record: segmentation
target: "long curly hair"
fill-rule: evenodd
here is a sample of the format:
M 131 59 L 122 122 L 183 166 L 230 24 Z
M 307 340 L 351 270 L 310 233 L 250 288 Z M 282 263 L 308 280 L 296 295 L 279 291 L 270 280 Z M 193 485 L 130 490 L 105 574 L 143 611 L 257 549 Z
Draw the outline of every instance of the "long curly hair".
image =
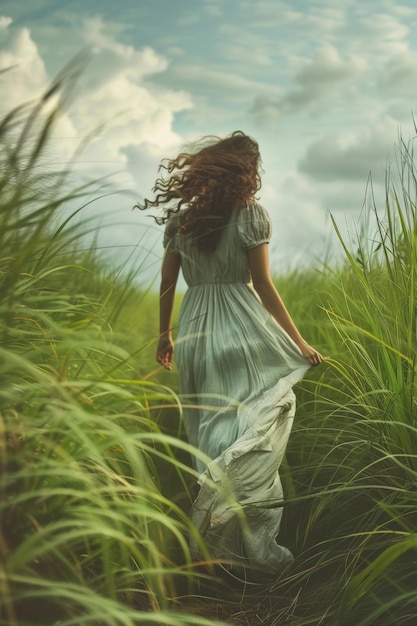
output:
M 183 209 L 171 235 L 178 231 L 182 234 L 189 235 L 200 250 L 211 251 L 217 247 L 222 231 L 229 221 L 232 211 L 241 209 L 253 198 L 261 186 L 259 170 L 261 161 L 258 145 L 252 138 L 240 131 L 236 131 L 223 139 L 213 136 L 208 136 L 195 143 L 188 146 L 175 159 L 164 159 L 158 168 L 166 170 L 168 177 L 158 177 L 152 190 L 156 195 L 154 200 L 146 199 L 134 207 L 144 210 L 150 207 L 165 208 L 165 215 L 161 217 L 154 217 L 158 224 L 165 224 L 172 215 Z

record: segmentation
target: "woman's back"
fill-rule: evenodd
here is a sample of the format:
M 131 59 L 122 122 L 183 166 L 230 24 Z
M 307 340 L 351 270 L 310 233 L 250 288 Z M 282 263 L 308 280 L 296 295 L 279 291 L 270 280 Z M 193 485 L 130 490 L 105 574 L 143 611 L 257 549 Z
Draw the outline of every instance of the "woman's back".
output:
M 190 237 L 179 232 L 172 237 L 171 246 L 181 254 L 181 266 L 184 278 L 189 287 L 198 285 L 216 283 L 247 283 L 251 280 L 246 251 L 252 247 L 269 241 L 270 233 L 270 221 L 266 212 L 258 203 L 251 203 L 239 211 L 233 211 L 230 219 L 223 231 L 216 249 L 209 252 L 200 250 Z M 167 245 L 169 237 L 167 233 L 179 224 L 180 217 L 177 213 L 167 227 L 165 238 L 165 245 Z

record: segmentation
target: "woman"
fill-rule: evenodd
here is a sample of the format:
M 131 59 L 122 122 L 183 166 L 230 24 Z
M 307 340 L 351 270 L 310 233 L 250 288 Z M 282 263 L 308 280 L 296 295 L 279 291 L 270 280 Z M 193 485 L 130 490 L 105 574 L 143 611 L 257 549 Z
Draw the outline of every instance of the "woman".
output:
M 292 561 L 290 550 L 276 543 L 282 512 L 282 491 L 278 471 L 290 433 L 295 410 L 295 399 L 291 387 L 301 379 L 310 366 L 319 365 L 323 356 L 303 339 L 273 284 L 269 270 L 268 246 L 272 228 L 267 213 L 254 199 L 260 185 L 259 169 L 260 157 L 257 142 L 238 130 L 224 139 L 210 137 L 164 164 L 169 176 L 156 180 L 154 201 L 147 200 L 138 208 L 167 207 L 166 215 L 156 221 L 166 223 L 160 294 L 160 334 L 156 358 L 165 369 L 171 370 L 174 351 L 172 332 L 172 314 L 177 278 L 181 269 L 188 287 L 180 310 L 176 348 L 185 429 L 190 443 L 199 450 L 194 463 L 200 473 L 200 490 L 192 509 L 192 516 L 214 558 L 273 573 Z M 198 545 L 193 543 L 195 556 L 200 556 Z

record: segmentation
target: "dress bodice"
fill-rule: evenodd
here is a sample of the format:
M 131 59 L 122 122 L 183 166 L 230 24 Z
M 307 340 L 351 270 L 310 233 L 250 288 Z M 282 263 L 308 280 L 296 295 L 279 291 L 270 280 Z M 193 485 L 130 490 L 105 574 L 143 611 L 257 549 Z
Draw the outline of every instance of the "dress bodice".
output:
M 224 229 L 217 247 L 214 251 L 206 252 L 200 250 L 193 243 L 191 237 L 177 232 L 173 237 L 169 237 L 168 233 L 175 229 L 175 223 L 167 225 L 164 244 L 181 255 L 181 266 L 184 278 L 188 286 L 205 285 L 215 283 L 247 283 L 251 280 L 246 251 L 251 248 L 269 241 L 271 230 L 270 220 L 265 210 L 259 204 L 253 203 L 238 211 L 234 211 L 227 225 Z M 179 214 L 175 214 L 171 219 L 176 221 L 180 219 Z

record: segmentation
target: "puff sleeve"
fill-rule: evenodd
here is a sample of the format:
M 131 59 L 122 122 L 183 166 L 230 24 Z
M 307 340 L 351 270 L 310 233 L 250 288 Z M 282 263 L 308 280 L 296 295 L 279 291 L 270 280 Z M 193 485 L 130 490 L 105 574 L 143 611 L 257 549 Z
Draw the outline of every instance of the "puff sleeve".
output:
M 259 203 L 253 203 L 241 210 L 238 216 L 237 223 L 237 227 L 240 240 L 242 247 L 246 250 L 253 248 L 263 243 L 269 243 L 272 231 L 271 222 L 267 212 Z
M 175 246 L 175 242 L 176 234 L 178 227 L 178 215 L 172 215 L 166 224 L 163 237 L 163 246 L 165 250 L 170 246 L 170 251 L 176 251 Z

